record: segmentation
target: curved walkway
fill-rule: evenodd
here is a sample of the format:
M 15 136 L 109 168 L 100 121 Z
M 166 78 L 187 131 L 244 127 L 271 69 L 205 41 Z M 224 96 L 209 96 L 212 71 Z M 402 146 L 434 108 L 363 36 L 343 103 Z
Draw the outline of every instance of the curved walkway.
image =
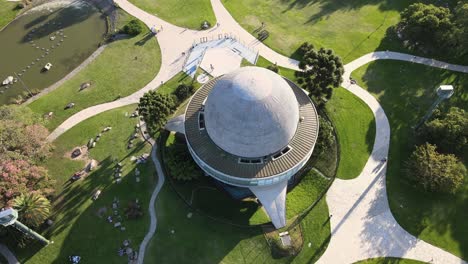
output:
M 3 255 L 8 262 L 8 264 L 19 264 L 19 262 L 15 256 L 9 249 L 8 247 L 3 244 L 0 243 L 0 254 Z
M 349 77 L 352 71 L 374 60 L 386 59 L 407 61 L 455 71 L 468 73 L 468 67 L 450 64 L 430 59 L 394 52 L 373 52 L 359 58 L 345 66 L 343 86 L 364 101 L 373 111 L 376 121 L 376 137 L 372 153 L 360 176 L 352 180 L 335 180 L 326 197 L 331 214 L 331 239 L 327 249 L 318 263 L 347 263 L 374 257 L 400 257 L 438 263 L 467 263 L 454 255 L 416 238 L 401 228 L 392 215 L 388 203 L 385 181 L 386 164 L 381 162 L 382 157 L 387 157 L 389 145 L 390 131 L 389 123 L 384 111 L 378 102 L 370 93 L 358 86 L 349 84 Z M 148 26 L 163 26 L 163 30 L 157 35 L 162 54 L 162 63 L 160 71 L 153 81 L 136 93 L 117 101 L 91 107 L 76 114 L 65 121 L 47 139 L 52 140 L 81 121 L 104 111 L 136 102 L 148 90 L 157 88 L 161 82 L 169 79 L 181 70 L 183 59 L 180 54 L 188 49 L 197 38 L 225 32 L 234 33 L 245 43 L 256 48 L 263 57 L 284 67 L 296 69 L 298 62 L 273 51 L 257 40 L 240 26 L 225 9 L 220 0 L 211 0 L 212 5 L 220 26 L 208 31 L 193 31 L 174 26 L 137 8 L 126 0 L 116 0 L 117 4 L 132 15 L 140 19 Z M 143 246 L 149 241 L 155 230 L 156 222 L 154 207 L 149 211 L 152 216 L 150 231 L 145 238 Z M 155 155 L 155 148 L 153 148 L 152 157 L 159 175 L 160 165 Z M 159 181 L 152 198 L 152 205 L 160 188 Z M 139 250 L 141 255 L 139 262 L 143 262 L 144 248 Z
M 149 204 L 150 222 L 149 230 L 145 236 L 140 246 L 139 251 L 138 264 L 143 264 L 146 249 L 150 241 L 154 235 L 156 230 L 157 224 L 157 219 L 155 209 L 155 202 L 157 197 L 163 186 L 165 179 L 164 173 L 161 165 L 157 157 L 157 144 L 154 139 L 148 136 L 149 134 L 144 132 L 148 130 L 146 128 L 146 124 L 140 121 L 140 126 L 144 139 L 150 143 L 153 147 L 152 148 L 151 157 L 156 169 L 156 172 L 158 177 L 156 186 L 151 196 Z

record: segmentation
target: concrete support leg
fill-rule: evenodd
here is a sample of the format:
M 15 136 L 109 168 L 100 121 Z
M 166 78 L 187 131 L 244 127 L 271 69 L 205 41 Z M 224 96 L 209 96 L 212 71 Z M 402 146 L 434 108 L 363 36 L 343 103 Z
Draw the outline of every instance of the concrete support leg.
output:
M 287 179 L 286 181 L 282 181 L 272 185 L 262 186 L 248 187 L 256 196 L 260 201 L 267 212 L 274 226 L 278 229 L 286 225 L 286 205 Z

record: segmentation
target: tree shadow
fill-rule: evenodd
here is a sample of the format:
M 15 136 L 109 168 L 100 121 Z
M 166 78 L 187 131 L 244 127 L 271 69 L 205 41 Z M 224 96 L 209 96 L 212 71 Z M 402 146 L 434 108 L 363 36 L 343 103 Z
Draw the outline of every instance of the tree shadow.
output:
M 402 228 L 411 234 L 424 240 L 429 243 L 454 253 L 454 240 L 462 258 L 468 259 L 468 211 L 461 208 L 468 208 L 468 179 L 456 195 L 423 192 L 407 179 L 404 168 L 405 163 L 418 140 L 413 127 L 424 115 L 436 97 L 435 90 L 440 84 L 452 84 L 458 87 L 458 93 L 448 100 L 440 104 L 440 108 L 444 111 L 453 105 L 466 109 L 468 99 L 466 95 L 468 91 L 468 74 L 457 73 L 413 63 L 390 60 L 369 63 L 362 77 L 362 82 L 377 99 L 385 110 L 390 123 L 391 135 L 388 169 L 386 178 L 387 192 L 378 194 L 388 196 L 388 201 L 392 213 L 396 220 Z M 377 218 L 368 218 L 366 225 L 370 232 L 378 227 L 373 223 Z M 387 240 L 375 237 L 367 238 L 377 245 L 381 244 L 386 246 Z M 385 232 L 391 228 L 383 223 L 376 232 Z M 380 205 L 375 203 L 372 210 L 377 210 Z M 388 248 L 392 248 L 391 244 Z
M 62 29 L 66 29 L 66 28 L 84 21 L 86 20 L 98 11 L 97 9 L 93 8 L 76 8 L 71 5 L 64 8 L 59 9 L 49 14 L 41 16 L 30 22 L 25 25 L 26 32 L 21 41 L 23 43 L 36 40 L 57 32 Z M 105 14 L 101 14 L 101 18 L 104 18 Z
M 155 35 L 151 32 L 149 32 L 145 34 L 142 39 L 141 39 L 136 42 L 135 41 L 135 45 L 141 46 L 145 45 L 147 41 L 151 40 Z

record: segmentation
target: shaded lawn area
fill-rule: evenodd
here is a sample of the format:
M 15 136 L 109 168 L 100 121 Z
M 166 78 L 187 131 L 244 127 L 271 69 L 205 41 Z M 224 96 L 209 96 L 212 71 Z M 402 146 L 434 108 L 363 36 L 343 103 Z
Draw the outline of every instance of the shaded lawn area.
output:
M 406 181 L 403 169 L 405 162 L 413 149 L 415 142 L 412 126 L 416 124 L 424 115 L 435 98 L 435 89 L 442 84 L 452 84 L 455 88 L 455 94 L 448 100 L 440 104 L 441 108 L 445 110 L 451 106 L 457 106 L 468 111 L 468 74 L 457 73 L 412 63 L 395 61 L 380 61 L 371 63 L 356 70 L 353 75 L 363 87 L 369 90 L 381 103 L 389 119 L 391 130 L 390 150 L 387 174 L 387 190 L 391 209 L 396 219 L 402 227 L 414 235 L 432 244 L 468 260 L 468 187 L 468 178 L 465 178 L 465 183 L 456 195 L 446 195 L 430 193 L 425 193 L 413 187 Z
M 426 263 L 420 261 L 409 259 L 395 258 L 391 257 L 387 257 L 385 258 L 377 258 L 369 259 L 357 262 L 354 264 L 421 264 Z
M 334 89 L 332 97 L 326 105 L 326 110 L 330 118 L 334 123 L 340 146 L 340 161 L 338 165 L 337 177 L 343 179 L 351 179 L 359 176 L 369 157 L 372 150 L 375 138 L 375 120 L 372 112 L 362 100 L 342 87 Z
M 241 201 L 233 199 L 225 192 L 219 189 L 211 177 L 201 177 L 188 182 L 173 180 L 168 184 L 173 184 L 174 188 L 181 194 L 189 204 L 191 201 L 193 207 L 208 215 L 236 225 L 241 225 L 245 226 L 269 223 L 270 221 L 263 209 L 252 199 L 245 199 Z M 289 220 L 302 213 L 318 199 L 321 193 L 327 189 L 330 180 L 320 176 L 316 171 L 309 170 L 302 178 L 298 185 L 288 191 L 286 202 L 286 218 Z M 171 151 L 186 144 L 176 139 L 175 133 L 171 133 L 167 137 L 164 150 L 165 152 L 164 159 L 166 159 L 166 168 L 169 174 L 174 170 L 169 164 L 177 164 L 178 162 L 169 162 Z M 187 173 L 198 174 L 204 175 L 196 165 L 197 171 L 187 171 Z
M 194 212 L 191 218 L 187 218 L 187 214 L 191 211 L 167 183 L 163 188 L 156 203 L 156 208 L 158 216 L 158 230 L 149 245 L 145 259 L 146 263 L 271 263 L 300 263 L 313 262 L 320 257 L 328 244 L 330 229 L 328 221 L 328 208 L 324 198 L 317 205 L 301 222 L 304 239 L 304 247 L 298 256 L 279 259 L 273 259 L 260 227 L 240 228 L 218 222 Z M 309 242 L 313 243 L 311 247 L 306 247 Z M 172 235 L 171 230 L 176 231 Z
M 43 232 L 45 236 L 53 240 L 54 244 L 41 248 L 37 245 L 24 250 L 16 251 L 21 262 L 38 263 L 64 263 L 68 262 L 67 256 L 75 254 L 81 256 L 83 261 L 91 263 L 127 263 L 127 257 L 118 257 L 117 252 L 124 239 L 130 239 L 134 250 L 138 247 L 147 231 L 149 224 L 149 218 L 147 208 L 152 189 L 155 183 L 155 176 L 154 167 L 150 159 L 146 164 L 137 165 L 129 160 L 131 156 L 138 156 L 144 153 L 150 153 L 151 147 L 139 139 L 135 141 L 133 149 L 127 149 L 127 143 L 130 136 L 134 133 L 134 128 L 138 120 L 124 115 L 135 110 L 136 104 L 105 112 L 82 122 L 61 136 L 54 142 L 55 148 L 51 157 L 45 164 L 49 170 L 49 174 L 57 181 L 56 188 L 57 196 L 54 205 L 52 217 L 54 224 Z M 97 135 L 105 126 L 111 126 L 112 130 L 103 133 L 100 141 L 89 153 L 90 157 L 99 161 L 100 165 L 85 178 L 71 184 L 66 183 L 73 173 L 83 168 L 85 164 L 83 161 L 73 161 L 64 155 L 77 146 L 85 145 L 89 139 Z M 127 220 L 123 215 L 123 211 L 129 201 L 139 199 L 145 216 L 137 220 Z M 126 227 L 126 231 L 121 231 L 106 221 L 106 217 L 112 214 L 112 202 L 115 196 L 120 200 L 119 214 L 123 216 L 122 224 Z M 113 173 L 115 165 L 114 159 L 123 163 L 123 178 L 120 184 L 115 183 L 113 179 Z M 98 201 L 91 201 L 91 195 L 98 189 L 103 191 Z M 141 172 L 141 182 L 136 183 L 134 172 L 136 165 Z M 97 211 L 103 207 L 107 207 L 107 211 L 102 218 L 97 216 Z
M 41 115 L 50 112 L 54 112 L 54 116 L 47 125 L 48 130 L 52 130 L 69 117 L 83 109 L 95 105 L 115 100 L 119 98 L 132 94 L 142 88 L 154 78 L 159 70 L 161 61 L 160 49 L 155 37 L 148 38 L 149 31 L 146 27 L 142 34 L 132 38 L 120 40 L 110 43 L 99 57 L 76 75 L 54 91 L 41 97 L 29 105 L 31 109 Z M 130 16 L 119 9 L 119 21 L 128 21 Z M 82 91 L 79 91 L 81 84 L 87 82 L 91 82 L 92 86 Z M 75 103 L 75 107 L 64 111 L 64 107 L 71 102 Z
M 264 21 L 266 29 L 271 35 L 263 42 L 276 51 L 289 57 L 298 58 L 296 51 L 303 42 L 312 43 L 316 48 L 323 47 L 333 49 L 345 62 L 349 62 L 363 55 L 376 50 L 388 50 L 415 53 L 403 47 L 402 42 L 394 37 L 393 34 L 387 34 L 388 29 L 399 22 L 401 11 L 415 1 L 397 0 L 350 0 L 346 1 L 326 0 L 239 0 L 235 1 L 229 0 L 222 0 L 223 4 L 240 25 L 253 35 L 257 37 L 256 29 L 260 28 Z M 432 3 L 436 5 L 441 5 L 439 0 L 420 0 L 419 2 Z M 446 52 L 436 55 L 443 60 L 448 56 Z M 448 0 L 447 2 L 453 7 L 458 0 Z M 454 62 L 460 58 L 449 58 Z
M 208 21 L 214 27 L 216 23 L 216 19 L 211 6 L 210 0 L 130 0 L 130 2 L 149 13 L 155 15 L 164 20 L 175 25 L 186 28 L 197 30 L 199 30 L 203 21 Z M 156 25 L 158 29 L 161 26 Z
M 4 0 L 0 0 L 0 30 L 14 19 L 20 10 L 21 9 L 16 8 L 18 4 L 18 2 L 11 2 Z

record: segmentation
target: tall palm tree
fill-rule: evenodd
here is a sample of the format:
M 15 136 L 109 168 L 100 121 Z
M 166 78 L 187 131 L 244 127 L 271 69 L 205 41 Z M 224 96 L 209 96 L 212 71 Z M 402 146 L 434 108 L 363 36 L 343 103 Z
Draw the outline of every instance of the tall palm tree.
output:
M 48 199 L 41 195 L 36 193 L 29 193 L 27 194 L 22 194 L 14 199 L 13 203 L 13 207 L 19 211 L 19 219 L 26 224 L 34 227 L 39 225 L 45 221 L 49 215 L 50 211 L 51 205 Z

